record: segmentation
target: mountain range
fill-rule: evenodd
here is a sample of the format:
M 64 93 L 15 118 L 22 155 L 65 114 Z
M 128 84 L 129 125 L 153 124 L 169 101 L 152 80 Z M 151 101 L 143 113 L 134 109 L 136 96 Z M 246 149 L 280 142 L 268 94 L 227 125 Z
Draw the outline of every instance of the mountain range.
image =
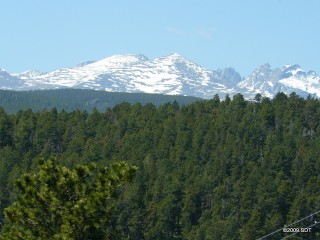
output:
M 289 94 L 294 91 L 301 96 L 305 97 L 310 94 L 311 96 L 320 97 L 320 77 L 313 71 L 306 72 L 297 64 L 285 65 L 279 68 L 271 68 L 270 64 L 265 64 L 260 66 L 256 69 L 247 77 L 241 77 L 239 73 L 233 68 L 227 68 L 215 70 L 208 70 L 176 53 L 170 55 L 150 60 L 143 55 L 116 55 L 97 61 L 89 61 L 81 63 L 72 68 L 63 68 L 50 72 L 45 73 L 33 70 L 15 74 L 11 74 L 0 68 L 0 89 L 25 91 L 23 90 L 35 90 L 65 88 L 92 89 L 114 92 L 133 92 L 156 93 L 171 95 L 181 95 L 198 97 L 207 99 L 212 97 L 216 94 L 223 98 L 226 94 L 233 95 L 237 93 L 242 93 L 246 99 L 251 99 L 258 93 L 264 96 L 271 97 L 280 91 Z

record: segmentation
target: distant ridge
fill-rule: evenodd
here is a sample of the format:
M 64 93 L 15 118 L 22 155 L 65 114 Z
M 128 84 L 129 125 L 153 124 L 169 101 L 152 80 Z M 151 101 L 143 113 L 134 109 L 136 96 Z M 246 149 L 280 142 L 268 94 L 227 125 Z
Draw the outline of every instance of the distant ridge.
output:
M 44 90 L 22 91 L 0 90 L 0 107 L 3 107 L 6 112 L 11 114 L 16 113 L 20 110 L 32 109 L 34 111 L 50 110 L 50 109 L 55 108 L 59 111 L 63 110 L 70 111 L 78 110 L 92 112 L 95 107 L 99 111 L 104 111 L 108 108 L 114 107 L 116 105 L 125 102 L 132 104 L 140 103 L 142 105 L 150 103 L 157 106 L 167 103 L 171 103 L 175 101 L 181 105 L 189 104 L 203 99 L 192 97 L 156 94 L 138 93 L 120 93 L 100 91 L 84 89 L 58 89 L 54 90 Z

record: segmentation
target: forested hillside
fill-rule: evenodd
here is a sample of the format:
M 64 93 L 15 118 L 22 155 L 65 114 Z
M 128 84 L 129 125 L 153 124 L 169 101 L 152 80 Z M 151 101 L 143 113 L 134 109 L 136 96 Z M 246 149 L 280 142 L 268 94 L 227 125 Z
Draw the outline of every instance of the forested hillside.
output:
M 133 183 L 123 187 L 116 204 L 116 216 L 111 223 L 118 232 L 121 239 L 208 239 L 227 240 L 238 239 L 249 240 L 261 237 L 312 213 L 320 210 L 320 101 L 311 97 L 304 99 L 293 93 L 289 96 L 279 92 L 274 99 L 262 98 L 258 94 L 254 101 L 245 101 L 241 94 L 236 95 L 231 99 L 227 96 L 222 102 L 217 95 L 212 100 L 196 102 L 190 105 L 180 106 L 177 102 L 165 104 L 160 106 L 123 103 L 103 112 L 94 111 L 90 114 L 80 111 L 69 112 L 53 110 L 34 112 L 29 110 L 10 115 L 0 109 L 0 222 L 3 223 L 3 209 L 15 201 L 16 193 L 14 182 L 22 173 L 36 171 L 38 156 L 47 159 L 54 156 L 61 166 L 72 167 L 76 164 L 87 164 L 93 162 L 102 167 L 121 160 L 138 167 Z M 295 239 L 320 239 L 319 228 L 316 224 L 310 233 L 298 233 Z M 315 215 L 298 223 L 295 227 L 307 227 L 316 221 L 320 221 L 320 216 Z M 289 235 L 280 231 L 265 239 L 278 239 Z
M 110 108 L 123 102 L 127 102 L 131 104 L 140 103 L 142 104 L 151 103 L 157 106 L 169 102 L 177 101 L 180 105 L 192 103 L 202 99 L 194 97 L 175 95 L 152 94 L 142 93 L 130 93 L 112 92 L 78 89 L 56 89 L 54 90 L 45 90 L 23 91 L 16 91 L 0 90 L 0 107 L 3 107 L 7 113 L 16 113 L 20 110 L 26 110 L 30 108 L 34 111 L 38 111 L 55 108 L 59 111 L 63 109 L 67 111 L 72 111 L 76 110 L 92 112 L 95 107 L 98 111 L 103 111 L 107 108 Z

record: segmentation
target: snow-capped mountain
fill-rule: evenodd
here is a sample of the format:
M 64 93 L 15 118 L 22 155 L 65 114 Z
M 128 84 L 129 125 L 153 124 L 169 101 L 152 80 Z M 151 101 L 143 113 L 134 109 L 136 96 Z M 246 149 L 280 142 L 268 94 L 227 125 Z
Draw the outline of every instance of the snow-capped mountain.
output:
M 0 89 L 23 90 L 65 88 L 80 88 L 101 90 L 117 92 L 138 92 L 187 95 L 205 98 L 212 98 L 216 93 L 223 97 L 227 94 L 232 95 L 239 92 L 244 94 L 245 98 L 252 98 L 258 93 L 270 97 L 274 96 L 277 92 L 282 91 L 289 94 L 294 91 L 300 95 L 305 96 L 310 93 L 320 98 L 320 78 L 314 71 L 304 72 L 299 65 L 286 65 L 281 68 L 271 69 L 270 64 L 265 64 L 257 68 L 252 74 L 243 79 L 234 69 L 229 68 L 214 70 L 208 70 L 176 53 L 170 55 L 150 60 L 146 57 L 142 55 L 116 55 L 97 61 L 90 61 L 81 63 L 72 68 L 62 68 L 52 72 L 46 73 L 42 73 L 38 71 L 29 71 L 18 74 L 10 74 L 0 69 Z
M 284 65 L 281 69 L 279 68 L 271 69 L 270 64 L 264 64 L 256 69 L 252 74 L 238 84 L 237 86 L 240 92 L 242 92 L 247 98 L 259 93 L 265 96 L 271 97 L 275 95 L 276 93 L 281 92 L 288 94 L 295 92 L 300 95 L 305 97 L 309 94 L 316 97 L 320 97 L 320 77 L 313 71 L 305 72 L 298 64 L 294 64 Z
M 0 68 L 0 89 L 10 90 L 14 89 L 15 90 L 23 90 L 24 83 L 23 82 L 21 79 L 15 76 L 11 75 L 7 72 L 4 69 Z

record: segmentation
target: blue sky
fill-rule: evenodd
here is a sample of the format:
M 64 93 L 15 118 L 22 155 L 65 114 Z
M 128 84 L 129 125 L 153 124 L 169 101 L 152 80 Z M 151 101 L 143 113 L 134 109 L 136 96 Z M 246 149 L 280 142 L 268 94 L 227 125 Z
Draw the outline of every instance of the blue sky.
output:
M 103 59 L 115 54 L 143 54 L 151 59 L 176 52 L 208 69 L 214 69 L 228 67 L 234 67 L 242 76 L 246 76 L 258 66 L 265 63 L 270 63 L 272 67 L 280 67 L 285 64 L 298 63 L 306 70 L 314 70 L 320 75 L 320 13 L 320 0 L 184 0 L 89 0 L 31 0 L 27 1 L 15 0 L 0 0 L 1 7 L 0 22 L 0 67 L 11 73 L 35 69 L 42 71 L 50 71 L 63 67 L 71 67 L 82 61 Z

